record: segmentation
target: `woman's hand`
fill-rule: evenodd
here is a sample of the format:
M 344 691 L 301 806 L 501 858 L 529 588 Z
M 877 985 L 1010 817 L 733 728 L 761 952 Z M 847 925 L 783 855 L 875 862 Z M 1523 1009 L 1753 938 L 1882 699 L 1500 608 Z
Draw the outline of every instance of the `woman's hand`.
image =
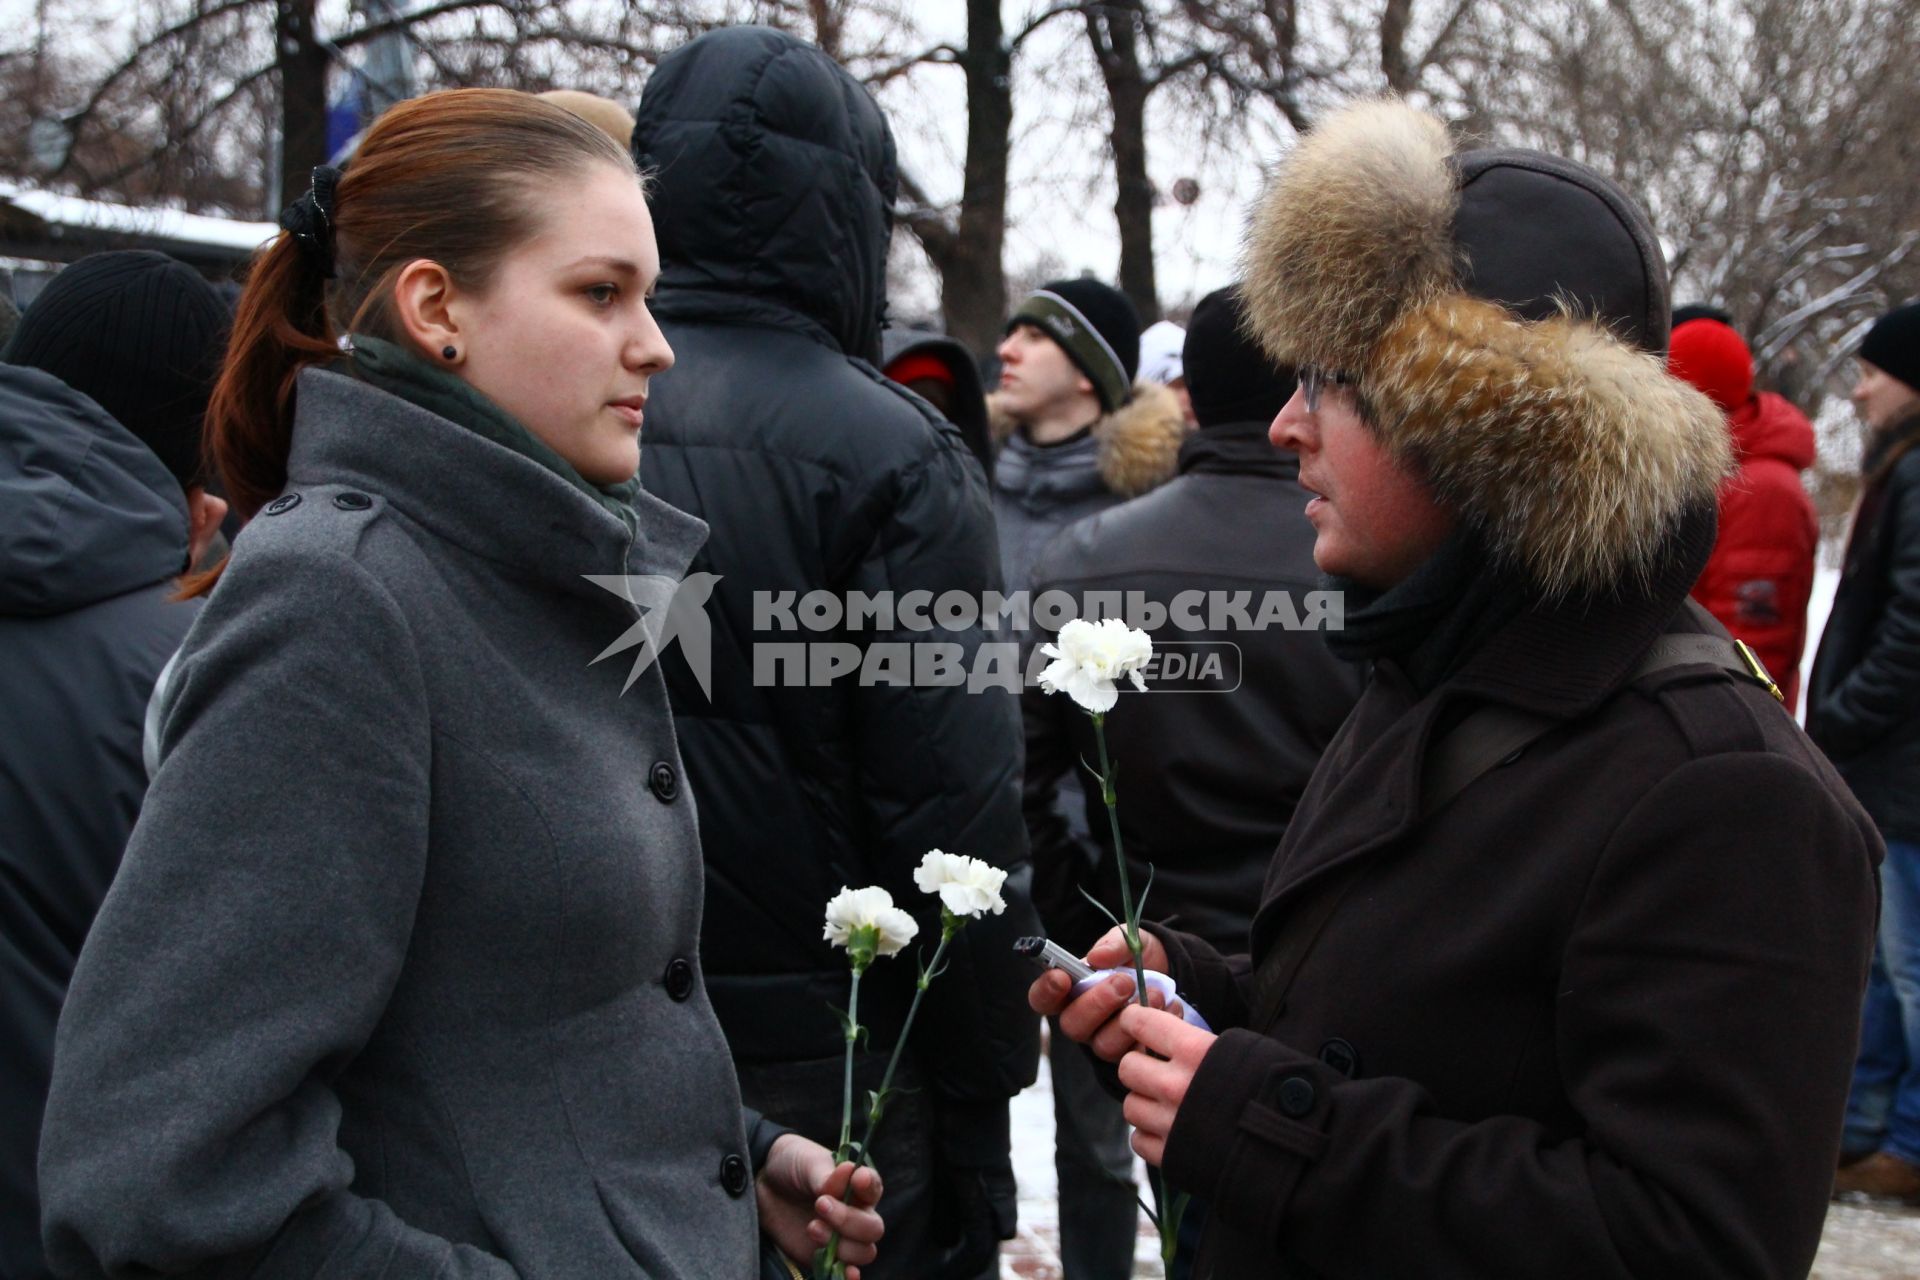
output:
M 1107 1062 L 1119 1062 L 1134 1045 L 1134 1037 L 1122 1028 L 1115 1016 L 1134 1000 L 1135 980 L 1130 973 L 1117 974 L 1092 987 L 1076 998 L 1072 994 L 1073 981 L 1063 971 L 1048 969 L 1029 987 L 1029 1006 L 1042 1015 L 1058 1015 L 1061 1033 L 1090 1047 L 1095 1054 Z M 1095 970 L 1133 967 L 1123 931 L 1117 926 L 1101 938 L 1084 957 Z M 1142 931 L 1143 967 L 1165 972 L 1169 958 L 1160 940 Z M 1156 1009 L 1166 1004 L 1158 992 L 1149 992 L 1149 1004 Z
M 1125 1118 L 1136 1130 L 1131 1146 L 1149 1165 L 1161 1166 L 1168 1136 L 1200 1063 L 1218 1037 L 1189 1025 L 1171 1012 L 1134 1006 L 1120 1011 L 1117 1032 L 1130 1038 L 1136 1046 L 1119 1061 L 1119 1080 L 1130 1092 L 1122 1107 Z
M 830 1150 L 797 1134 L 786 1133 L 775 1141 L 755 1185 L 761 1230 L 803 1270 L 810 1266 L 814 1252 L 827 1244 L 834 1231 L 840 1233 L 839 1258 L 848 1263 L 847 1280 L 859 1280 L 859 1266 L 873 1262 L 885 1227 L 876 1208 L 884 1189 L 877 1171 L 844 1162 L 835 1167 Z M 841 1203 L 851 1177 L 853 1192 L 850 1202 Z

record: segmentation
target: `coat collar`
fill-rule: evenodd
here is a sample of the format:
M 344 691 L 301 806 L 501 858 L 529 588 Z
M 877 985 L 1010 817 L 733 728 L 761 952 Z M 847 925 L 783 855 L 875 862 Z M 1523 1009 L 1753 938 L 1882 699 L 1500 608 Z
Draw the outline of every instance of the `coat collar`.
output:
M 1256 931 L 1281 917 L 1270 908 L 1286 903 L 1333 871 L 1395 845 L 1411 831 L 1417 821 L 1423 763 L 1436 731 L 1456 721 L 1455 708 L 1489 701 L 1567 721 L 1589 713 L 1626 684 L 1652 641 L 1670 628 L 1715 540 L 1713 508 L 1697 508 L 1684 517 L 1646 583 L 1602 597 L 1537 603 L 1495 631 L 1451 676 L 1422 698 L 1394 663 L 1378 662 L 1362 698 L 1322 760 L 1276 860 Z
M 489 441 L 468 428 L 346 375 L 310 368 L 299 375 L 287 488 L 345 484 L 380 496 L 411 519 L 466 550 L 580 594 L 605 594 L 581 575 L 619 572 L 682 578 L 707 535 L 707 524 L 640 490 L 632 498 L 638 524 L 631 544 L 622 521 L 578 488 L 538 463 Z
M 1252 474 L 1287 480 L 1297 480 L 1299 465 L 1297 454 L 1274 446 L 1268 436 L 1269 424 L 1261 421 L 1207 426 L 1187 436 L 1180 446 L 1178 457 L 1179 474 Z
M 1090 424 L 1093 447 L 1086 449 L 1094 465 L 1094 484 L 1089 493 L 1108 492 L 1127 498 L 1146 493 L 1174 477 L 1182 444 L 1190 434 L 1174 392 L 1160 383 L 1136 382 L 1131 400 Z M 1044 466 L 1065 466 L 1068 455 L 1077 455 L 1086 438 L 1078 436 L 1054 446 L 1034 446 L 1027 442 L 1015 423 L 999 408 L 997 393 L 987 396 L 993 439 L 1003 441 L 1002 458 L 1013 457 L 1013 462 L 996 472 L 996 487 L 1018 491 L 1026 470 L 1039 470 Z

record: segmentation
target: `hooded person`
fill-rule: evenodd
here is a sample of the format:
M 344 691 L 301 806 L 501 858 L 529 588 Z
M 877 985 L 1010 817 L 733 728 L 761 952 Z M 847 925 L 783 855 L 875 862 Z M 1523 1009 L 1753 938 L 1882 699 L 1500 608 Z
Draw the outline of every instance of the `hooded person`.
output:
M 959 429 L 877 369 L 897 168 L 890 128 L 870 94 L 821 50 L 773 29 L 745 26 L 712 31 L 668 55 L 648 80 L 637 111 L 634 155 L 652 173 L 663 272 L 654 309 L 679 359 L 647 404 L 642 476 L 648 489 L 707 520 L 712 533 L 691 569 L 714 574 L 710 684 L 673 648 L 664 661 L 687 782 L 698 805 L 707 886 L 700 968 L 751 1104 L 803 1133 L 833 1142 L 840 1128 L 847 960 L 821 937 L 822 910 L 843 885 L 881 885 L 919 921 L 922 937 L 938 937 L 940 902 L 917 889 L 912 873 L 930 848 L 958 849 L 1008 868 L 1006 913 L 975 922 L 952 943 L 947 974 L 929 988 L 874 1156 L 886 1184 L 887 1243 L 870 1278 L 996 1275 L 998 1240 L 1012 1237 L 1017 1199 L 1010 1164 L 1009 1099 L 1035 1078 L 1039 1034 L 1019 995 L 1027 970 L 1010 943 L 1034 929 L 1019 794 L 1019 708 L 1011 690 L 864 680 L 856 670 L 814 685 L 769 658 L 805 642 L 865 653 L 927 641 L 968 668 L 986 639 L 985 629 L 889 609 L 885 623 L 841 617 L 827 630 L 805 630 L 784 608 L 797 597 L 960 592 L 975 599 L 1000 586 L 987 484 Z M 860 1088 L 876 1088 L 915 991 L 913 963 L 875 964 L 861 985 L 859 1015 L 869 1035 L 855 1070 Z
M 1816 458 L 1815 432 L 1807 417 L 1777 393 L 1754 390 L 1751 352 L 1738 334 L 1726 323 L 1704 316 L 1675 325 L 1668 358 L 1670 372 L 1702 391 L 1727 416 L 1737 467 L 1718 493 L 1718 540 L 1691 595 L 1739 640 L 1750 646 L 1783 690 L 1789 712 L 1797 709 L 1800 667 L 1819 536 L 1818 516 L 1799 476 Z
M 985 475 L 992 475 L 993 455 L 985 393 L 979 368 L 966 348 L 950 336 L 928 330 L 890 326 L 882 331 L 882 368 L 888 377 L 920 395 L 959 429 L 968 449 L 980 460 Z
M 1831 612 L 1809 680 L 1807 731 L 1831 758 L 1887 841 L 1879 947 L 1867 992 L 1837 1189 L 1920 1202 L 1920 446 L 1920 301 L 1887 312 L 1868 330 L 1859 351 L 1860 375 L 1851 399 L 1870 434 L 1862 464 L 1862 487 Z
M 1221 656 L 1225 662 L 1202 679 L 1158 681 L 1105 724 L 1107 743 L 1117 761 L 1178 760 L 1179 768 L 1130 768 L 1118 822 L 1133 886 L 1152 883 L 1153 908 L 1222 950 L 1243 950 L 1267 866 L 1316 764 L 1358 697 L 1362 670 L 1329 651 L 1320 626 L 1265 625 L 1256 630 L 1211 621 L 1213 602 L 1240 598 L 1257 614 L 1273 603 L 1312 619 L 1318 581 L 1297 456 L 1270 444 L 1267 427 L 1296 387 L 1292 370 L 1276 365 L 1247 333 L 1240 289 L 1236 286 L 1210 293 L 1197 306 L 1173 368 L 1183 367 L 1199 428 L 1181 443 L 1175 477 L 1153 491 L 1068 526 L 1043 553 L 1034 570 L 1034 593 L 1063 592 L 1089 617 L 1094 593 L 1118 593 L 1167 619 L 1150 633 L 1171 652 Z M 1032 687 L 1022 696 L 1026 735 L 1026 814 L 1036 873 L 1036 902 L 1051 939 L 1080 954 L 1099 938 L 1107 923 L 1092 902 L 1120 903 L 1113 837 L 1098 790 L 1076 788 L 1084 822 L 1071 824 L 1060 812 L 1060 786 L 1099 753 L 1090 719 L 1067 700 Z M 1091 1073 L 1083 1052 L 1058 1041 L 1052 1054 L 1062 1257 L 1067 1275 L 1130 1275 L 1136 1210 L 1123 1200 L 1110 1211 L 1126 1230 L 1103 1233 L 1094 1209 L 1109 1192 L 1077 1170 L 1110 1121 L 1127 1164 L 1126 1122 L 1116 1101 L 1098 1089 L 1075 1091 L 1076 1077 Z
M 199 484 L 201 426 L 228 326 L 225 306 L 196 272 L 155 252 L 110 252 L 82 259 L 53 279 L 25 316 L 0 377 L 0 709 L 0 1036 L 10 1047 L 0 1062 L 0 1274 L 25 1280 L 52 1274 L 42 1253 L 35 1161 L 58 1018 L 80 947 L 118 867 L 147 788 L 140 739 L 155 680 L 198 613 L 199 603 L 174 600 L 176 580 L 210 540 L 226 507 Z
M 1821 1239 L 1874 920 L 1879 839 L 1866 815 L 1724 630 L 1686 597 L 1713 544 L 1715 496 L 1733 462 L 1722 414 L 1665 369 L 1667 274 L 1647 218 L 1621 189 L 1580 164 L 1529 150 L 1454 151 L 1440 120 L 1392 101 L 1357 104 L 1327 118 L 1282 164 L 1252 223 L 1246 253 L 1248 311 L 1265 348 L 1301 369 L 1301 387 L 1274 421 L 1273 439 L 1298 451 L 1318 562 L 1348 593 L 1335 650 L 1373 663 L 1367 688 L 1310 780 L 1269 871 L 1246 953 L 1234 958 L 1177 927 L 1151 926 L 1146 965 L 1168 970 L 1213 1031 L 1129 1001 L 1131 981 L 1113 978 L 1074 1000 L 1050 974 L 1033 984 L 1032 1002 L 1117 1067 L 1139 1153 L 1209 1208 L 1195 1273 L 1221 1280 L 1287 1274 L 1804 1277 Z M 1089 956 L 1098 968 L 1125 953 L 1111 934 Z
M 1118 290 L 1090 278 L 1049 281 L 1015 307 L 996 352 L 1001 364 L 998 386 L 988 399 L 1000 448 L 995 467 L 994 506 L 1008 591 L 1029 590 L 1033 563 L 1049 541 L 1069 524 L 1160 485 L 1173 476 L 1186 426 L 1177 398 L 1165 385 L 1138 379 L 1141 328 L 1133 305 Z

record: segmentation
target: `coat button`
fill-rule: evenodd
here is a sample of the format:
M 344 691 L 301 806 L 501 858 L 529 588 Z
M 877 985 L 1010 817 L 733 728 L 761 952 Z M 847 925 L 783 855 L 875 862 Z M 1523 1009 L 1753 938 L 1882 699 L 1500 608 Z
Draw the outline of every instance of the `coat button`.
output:
M 291 510 L 299 505 L 302 499 L 299 493 L 287 493 L 278 497 L 264 507 L 265 515 L 276 516 Z
M 1313 1108 L 1317 1095 L 1313 1083 L 1305 1077 L 1291 1076 L 1281 1082 L 1279 1094 L 1280 1108 L 1285 1115 L 1294 1118 L 1305 1117 Z
M 689 998 L 694 989 L 695 979 L 693 965 L 684 957 L 676 957 L 667 966 L 663 976 L 663 983 L 667 993 L 674 1002 L 683 1002 Z
M 673 766 L 665 761 L 658 761 L 649 770 L 648 786 L 662 803 L 671 803 L 677 795 L 678 785 L 676 772 Z
M 1343 1039 L 1338 1037 L 1329 1039 L 1320 1047 L 1318 1055 L 1321 1061 L 1347 1078 L 1354 1079 L 1359 1075 L 1359 1055 L 1352 1045 Z
M 334 505 L 339 509 L 351 511 L 363 511 L 368 509 L 373 505 L 372 500 L 367 494 L 355 491 L 347 491 L 336 495 L 333 500 Z
M 744 1195 L 752 1178 L 748 1162 L 741 1156 L 731 1152 L 722 1161 L 720 1175 L 722 1187 L 731 1197 L 738 1198 Z

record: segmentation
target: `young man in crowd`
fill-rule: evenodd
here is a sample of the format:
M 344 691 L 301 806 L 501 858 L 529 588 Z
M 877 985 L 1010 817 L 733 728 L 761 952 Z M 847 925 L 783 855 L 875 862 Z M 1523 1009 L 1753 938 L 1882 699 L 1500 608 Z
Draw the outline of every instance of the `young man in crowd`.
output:
M 202 469 L 202 422 L 228 331 L 228 312 L 213 288 L 187 266 L 156 253 L 129 250 L 86 257 L 56 275 L 26 312 L 0 366 L 0 692 L 0 1040 L 9 1047 L 0 1057 L 0 1274 L 19 1280 L 49 1275 L 41 1250 L 35 1161 L 58 1016 L 80 946 L 118 867 L 147 787 L 141 748 L 146 708 L 157 677 L 197 614 L 198 603 L 172 600 L 175 582 L 216 536 L 227 503 L 206 491 Z
M 1154 927 L 1145 963 L 1171 972 L 1213 1032 L 1130 1002 L 1131 981 L 1116 976 L 1069 1004 L 1060 974 L 1034 983 L 1034 1005 L 1117 1067 L 1139 1153 L 1210 1206 L 1196 1271 L 1223 1280 L 1291 1274 L 1803 1277 L 1813 1263 L 1827 1207 L 1874 919 L 1879 838 L 1866 814 L 1718 624 L 1686 598 L 1713 545 L 1715 496 L 1733 461 L 1722 414 L 1663 367 L 1669 311 L 1664 258 L 1636 202 L 1585 166 L 1533 151 L 1454 152 L 1440 120 L 1390 101 L 1333 114 L 1283 164 L 1249 234 L 1248 308 L 1265 347 L 1301 369 L 1301 387 L 1274 422 L 1274 440 L 1298 451 L 1318 564 L 1348 592 L 1337 651 L 1374 664 L 1367 688 L 1309 784 L 1269 873 L 1247 952 L 1232 958 L 1190 933 Z M 1111 934 L 1090 957 L 1110 966 L 1124 949 Z
M 1833 606 L 1809 682 L 1807 730 L 1838 768 L 1886 840 L 1878 946 L 1868 989 L 1836 1190 L 1897 1198 L 1920 1205 L 1920 447 L 1920 303 L 1909 303 L 1880 318 L 1862 341 L 1853 404 L 1871 433 L 1862 465 L 1862 490 Z
M 636 116 L 634 155 L 655 177 L 654 211 L 664 272 L 652 307 L 678 358 L 647 404 L 641 475 L 647 491 L 705 520 L 712 530 L 692 569 L 720 576 L 707 607 L 712 626 L 710 693 L 675 646 L 664 661 L 686 775 L 635 781 L 697 799 L 707 879 L 700 975 L 727 1034 L 748 1105 L 830 1147 L 840 1134 L 847 960 L 821 937 L 825 904 L 844 886 L 881 885 L 937 942 L 940 904 L 915 886 L 913 870 L 937 846 L 1007 867 L 1006 913 L 973 923 L 952 944 L 946 976 L 929 988 L 874 1156 L 886 1184 L 887 1242 L 870 1280 L 997 1277 L 999 1240 L 1013 1236 L 1017 1198 L 1010 1165 L 1009 1099 L 1035 1078 L 1038 1028 L 1019 997 L 1026 970 L 1010 943 L 1035 929 L 1019 800 L 1019 707 L 1011 690 L 862 682 L 855 671 L 817 687 L 756 659 L 761 645 L 931 643 L 953 646 L 965 669 L 986 638 L 980 624 L 911 630 L 904 603 L 888 625 L 786 631 L 762 618 L 756 602 L 821 593 L 963 593 L 976 599 L 1000 585 L 986 481 L 957 429 L 877 370 L 896 169 L 891 131 L 870 94 L 816 47 L 763 27 L 715 30 L 668 55 L 648 80 Z M 877 1086 L 914 992 L 911 956 L 876 963 L 862 982 L 858 1015 L 869 1036 L 856 1068 L 856 1099 Z
M 1003 442 L 996 462 L 994 501 L 1004 576 L 1009 592 L 1029 589 L 1033 564 L 1043 549 L 1066 525 L 1151 489 L 1171 477 L 1186 429 L 1175 395 L 1161 383 L 1134 382 L 1140 354 L 1140 327 L 1133 306 L 1119 291 L 1090 278 L 1051 281 L 1025 298 L 1012 314 L 997 352 L 1001 369 L 997 388 L 988 398 Z

